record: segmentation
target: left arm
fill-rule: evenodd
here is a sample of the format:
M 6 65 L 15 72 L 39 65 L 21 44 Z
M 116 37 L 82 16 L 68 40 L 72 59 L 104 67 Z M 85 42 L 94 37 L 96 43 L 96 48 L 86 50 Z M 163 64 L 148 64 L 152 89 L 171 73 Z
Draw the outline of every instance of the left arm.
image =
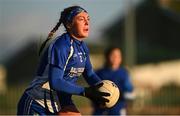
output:
M 87 82 L 90 86 L 91 87 L 85 87 L 85 96 L 91 99 L 95 104 L 99 105 L 103 105 L 106 103 L 104 102 L 109 102 L 109 100 L 104 97 L 109 96 L 110 96 L 110 94 L 105 92 L 101 92 L 97 89 L 99 88 L 104 85 L 103 84 L 103 83 L 96 84 L 102 80 L 96 75 L 96 74 L 93 70 L 92 66 L 90 62 L 89 56 L 87 56 L 85 68 L 84 73 L 83 71 L 83 76 Z
M 101 81 L 101 79 L 97 76 L 92 67 L 89 56 L 88 54 L 86 61 L 85 69 L 83 73 L 83 76 L 89 85 L 91 85 L 91 86 Z
M 125 70 L 126 75 L 125 73 L 126 77 L 125 75 L 124 85 L 125 91 L 124 92 L 124 96 L 125 98 L 131 100 L 129 99 L 134 99 L 135 95 L 134 97 L 133 91 L 133 87 L 132 83 L 130 79 L 130 77 L 127 70 Z
M 132 83 L 130 79 L 130 77 L 127 70 L 125 68 L 125 73 L 124 84 L 125 92 L 132 92 L 133 91 L 133 87 Z

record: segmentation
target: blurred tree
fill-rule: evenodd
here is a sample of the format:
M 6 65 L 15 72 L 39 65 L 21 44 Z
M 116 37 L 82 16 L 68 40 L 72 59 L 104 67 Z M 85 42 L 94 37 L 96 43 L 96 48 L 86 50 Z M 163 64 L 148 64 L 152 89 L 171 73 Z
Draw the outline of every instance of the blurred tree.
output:
M 38 59 L 37 47 L 37 43 L 33 41 L 31 42 L 30 42 L 23 48 L 18 52 L 11 57 L 5 64 L 5 65 L 7 69 L 7 79 L 8 85 L 26 84 L 30 83 L 30 81 L 34 78 L 37 65 Z M 31 38 L 30 38 L 30 40 L 35 40 Z
M 180 13 L 180 0 L 159 0 L 159 4 L 162 6 L 169 8 L 171 10 L 172 10 L 177 13 Z
M 172 8 L 175 12 L 180 13 L 180 0 L 171 0 L 170 8 Z
M 139 64 L 151 62 L 158 62 L 164 60 L 169 60 L 176 59 L 180 58 L 180 55 L 178 51 L 180 50 L 180 45 L 179 47 L 180 39 L 180 34 L 179 32 L 180 28 L 180 24 L 179 15 L 177 15 L 176 12 L 172 12 L 174 11 L 168 9 L 161 6 L 157 0 L 146 0 L 136 7 L 135 12 L 135 17 L 136 15 L 135 22 L 136 26 L 135 27 L 136 34 L 135 35 L 137 45 L 137 63 Z M 125 48 L 124 44 L 125 40 L 125 15 L 124 17 L 120 17 L 116 22 L 104 31 L 105 35 L 105 36 L 110 45 L 114 45 L 119 46 L 122 48 L 123 53 L 128 47 Z M 124 58 L 125 60 L 128 58 Z

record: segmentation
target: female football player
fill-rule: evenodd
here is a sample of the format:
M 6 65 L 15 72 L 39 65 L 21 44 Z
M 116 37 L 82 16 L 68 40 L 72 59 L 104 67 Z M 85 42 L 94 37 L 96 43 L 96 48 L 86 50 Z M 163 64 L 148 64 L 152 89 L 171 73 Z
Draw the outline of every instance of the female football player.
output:
M 133 87 L 128 74 L 127 70 L 121 66 L 122 60 L 122 55 L 120 49 L 117 47 L 112 47 L 108 49 L 107 50 L 105 53 L 105 66 L 102 68 L 98 70 L 97 70 L 96 74 L 103 80 L 110 80 L 114 82 L 118 87 L 120 91 L 120 97 L 117 103 L 111 108 L 101 108 L 96 105 L 94 105 L 94 110 L 93 114 L 96 115 L 100 115 L 104 114 L 111 115 L 123 115 L 125 114 L 126 100 L 132 98 L 132 95 Z
M 62 115 L 80 115 L 80 113 L 75 106 L 71 98 L 73 95 L 77 95 L 84 96 L 90 99 L 94 102 L 101 105 L 109 101 L 103 97 L 105 96 L 109 96 L 109 93 L 99 92 L 98 88 L 102 86 L 102 84 L 95 84 L 100 82 L 100 78 L 95 74 L 92 68 L 89 57 L 89 52 L 87 47 L 83 40 L 88 37 L 89 31 L 89 16 L 86 10 L 79 6 L 73 6 L 65 9 L 61 13 L 59 21 L 51 31 L 46 41 L 42 45 L 40 51 L 40 59 L 39 66 L 37 70 L 36 77 L 25 91 L 20 100 L 18 104 L 18 110 L 17 115 L 32 115 L 36 114 L 43 115 L 51 115 L 55 114 Z M 54 33 L 56 32 L 61 24 L 63 24 L 66 30 L 66 32 L 52 41 L 50 42 Z M 82 74 L 85 79 L 90 86 L 91 87 L 83 87 L 76 84 L 77 78 Z

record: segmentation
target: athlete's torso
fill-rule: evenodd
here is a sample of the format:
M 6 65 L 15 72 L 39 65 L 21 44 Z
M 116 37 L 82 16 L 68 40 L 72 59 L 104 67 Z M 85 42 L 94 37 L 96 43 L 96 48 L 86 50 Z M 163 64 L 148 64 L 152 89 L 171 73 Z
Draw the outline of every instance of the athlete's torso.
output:
M 124 83 L 124 80 L 125 82 L 126 78 L 129 78 L 127 73 L 125 69 L 124 68 L 120 68 L 116 70 L 113 70 L 109 68 L 103 68 L 97 71 L 97 75 L 103 80 L 110 80 L 114 82 L 116 83 L 114 84 L 118 84 L 117 85 L 121 90 Z
M 56 38 L 49 46 L 44 52 L 41 57 L 37 71 L 36 76 L 36 77 L 29 87 L 26 91 L 29 95 L 33 97 L 36 101 L 42 105 L 44 105 L 44 91 L 48 91 L 45 93 L 47 94 L 46 98 L 51 101 L 49 89 L 49 85 L 47 82 L 49 81 L 48 77 L 49 67 L 49 62 L 52 62 L 60 68 L 64 68 L 64 70 L 63 79 L 71 83 L 75 84 L 78 78 L 83 72 L 85 67 L 86 61 L 87 52 L 88 50 L 84 42 L 83 41 L 79 41 L 70 37 L 69 34 L 66 33 L 61 36 Z M 60 98 L 60 102 L 61 105 L 65 105 L 72 104 L 71 98 L 71 94 L 69 94 L 62 92 L 57 93 L 61 96 Z M 56 104 L 58 105 L 60 103 L 56 103 L 58 100 L 56 93 L 53 93 L 54 100 Z M 72 56 L 68 59 L 71 50 L 71 45 L 73 48 L 73 52 Z M 55 48 L 53 48 L 54 46 L 56 47 L 56 50 L 54 50 Z M 68 62 L 66 66 L 63 65 L 66 64 L 67 61 Z M 53 53 L 56 52 L 58 53 Z
M 128 87 L 126 84 L 128 80 L 129 82 L 129 76 L 127 70 L 122 67 L 118 68 L 120 69 L 114 70 L 113 70 L 109 68 L 103 68 L 97 71 L 96 74 L 103 80 L 110 80 L 114 82 L 118 87 L 119 88 L 121 93 L 120 92 L 121 96 L 118 102 L 115 106 L 116 108 L 116 106 L 120 107 L 124 107 L 125 103 L 125 100 L 123 96 L 123 93 L 127 91 L 132 91 L 129 89 L 132 89 L 132 85 L 128 85 Z

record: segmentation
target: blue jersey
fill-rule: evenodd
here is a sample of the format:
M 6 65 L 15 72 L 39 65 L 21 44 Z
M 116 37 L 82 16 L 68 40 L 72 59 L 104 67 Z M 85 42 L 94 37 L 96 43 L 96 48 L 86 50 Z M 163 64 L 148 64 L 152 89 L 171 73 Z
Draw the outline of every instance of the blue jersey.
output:
M 122 67 L 118 68 L 120 69 L 114 70 L 113 70 L 110 68 L 104 67 L 106 68 L 103 68 L 97 71 L 96 74 L 103 80 L 110 80 L 114 82 L 118 87 L 121 93 L 119 94 L 121 94 L 119 99 L 115 106 L 111 107 L 113 108 L 108 109 L 104 109 L 107 111 L 109 110 L 110 114 L 115 114 L 115 115 L 119 114 L 120 109 L 125 107 L 126 104 L 125 99 L 123 95 L 123 94 L 127 92 L 131 92 L 133 91 L 133 87 L 131 83 L 129 75 L 126 69 Z M 103 109 L 102 108 L 100 112 L 104 110 Z
M 92 85 L 100 81 L 99 77 L 95 74 L 92 68 L 89 57 L 89 51 L 86 45 L 83 41 L 77 41 L 79 40 L 73 38 L 67 33 L 64 34 L 58 37 L 52 42 L 50 44 L 44 52 L 41 57 L 38 69 L 37 70 L 36 77 L 29 87 L 26 91 L 26 93 L 39 103 L 41 105 L 45 108 L 47 101 L 47 106 L 50 110 L 50 111 L 54 112 L 54 109 L 59 110 L 62 106 L 66 105 L 70 105 L 73 104 L 71 98 L 72 94 L 81 95 L 84 91 L 84 87 L 77 85 L 76 82 L 80 75 L 82 74 L 85 79 L 89 85 Z M 48 100 L 44 101 L 44 99 L 45 98 Z

